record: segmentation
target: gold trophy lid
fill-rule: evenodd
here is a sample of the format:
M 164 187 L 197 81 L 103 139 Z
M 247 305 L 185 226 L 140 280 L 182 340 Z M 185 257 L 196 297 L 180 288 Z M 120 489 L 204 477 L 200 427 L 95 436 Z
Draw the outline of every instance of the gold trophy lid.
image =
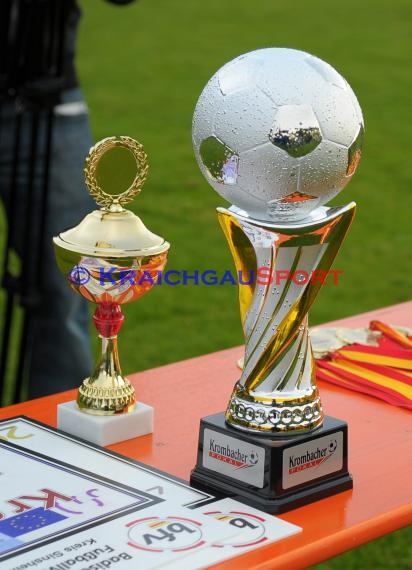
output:
M 149 231 L 138 216 L 122 207 L 140 193 L 148 171 L 147 157 L 142 145 L 130 137 L 120 136 L 103 139 L 91 148 L 85 164 L 85 181 L 91 195 L 101 209 L 92 211 L 76 226 L 60 234 L 54 239 L 54 243 L 62 248 L 89 256 L 106 256 L 121 257 L 139 255 L 156 255 L 169 249 L 169 244 L 161 237 Z

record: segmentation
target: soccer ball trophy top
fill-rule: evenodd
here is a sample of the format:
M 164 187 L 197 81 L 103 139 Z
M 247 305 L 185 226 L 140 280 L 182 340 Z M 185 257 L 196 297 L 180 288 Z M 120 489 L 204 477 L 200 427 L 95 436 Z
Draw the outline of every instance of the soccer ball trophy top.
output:
M 342 207 L 324 207 L 325 203 L 341 191 L 353 175 L 360 159 L 364 128 L 361 110 L 351 87 L 336 70 L 318 58 L 297 50 L 272 48 L 259 50 L 238 57 L 221 68 L 208 82 L 197 103 L 193 121 L 193 143 L 198 164 L 211 186 L 233 205 L 228 209 L 218 207 L 218 216 L 238 271 L 253 272 L 254 280 L 248 285 L 239 284 L 240 311 L 245 338 L 244 371 L 236 384 L 224 418 L 222 414 L 203 419 L 201 423 L 198 462 L 192 474 L 192 483 L 237 495 L 243 500 L 270 512 L 278 512 L 351 487 L 352 481 L 347 469 L 347 425 L 343 422 L 324 415 L 315 379 L 315 371 L 307 324 L 307 314 L 339 249 L 355 213 L 354 202 Z
M 240 56 L 222 67 L 207 83 L 198 101 L 193 118 L 193 140 L 195 155 L 200 168 L 210 185 L 224 198 L 251 218 L 274 223 L 294 223 L 307 217 L 310 213 L 336 196 L 350 180 L 360 159 L 363 135 L 363 117 L 357 99 L 346 80 L 327 63 L 302 51 L 288 49 L 270 48 L 256 51 Z

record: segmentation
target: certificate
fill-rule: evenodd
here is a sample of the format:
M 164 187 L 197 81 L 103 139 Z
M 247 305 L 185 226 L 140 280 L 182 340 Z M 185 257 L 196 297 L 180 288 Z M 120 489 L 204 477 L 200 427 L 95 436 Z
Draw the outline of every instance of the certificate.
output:
M 179 570 L 200 569 L 302 531 L 299 527 L 230 499 L 219 500 L 175 477 L 25 417 L 21 416 L 0 422 L 0 570 L 99 570 L 107 568 L 149 570 L 162 567 Z
M 79 468 L 39 454 L 31 450 L 27 450 L 17 447 L 10 443 L 0 441 L 0 486 L 1 490 L 0 513 L 0 561 L 20 552 L 25 552 L 52 541 L 75 534 L 123 515 L 131 513 L 162 501 L 163 499 L 109 480 Z

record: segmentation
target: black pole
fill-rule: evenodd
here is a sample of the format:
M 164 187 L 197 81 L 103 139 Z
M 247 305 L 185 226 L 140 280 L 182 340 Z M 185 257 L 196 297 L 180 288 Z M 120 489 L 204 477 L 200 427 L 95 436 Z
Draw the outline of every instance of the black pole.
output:
M 23 384 L 24 376 L 24 370 L 27 369 L 31 354 L 30 345 L 31 329 L 30 325 L 32 308 L 38 303 L 37 292 L 35 287 L 35 283 L 36 259 L 39 250 L 37 248 L 38 244 L 35 212 L 36 210 L 34 191 L 36 172 L 38 148 L 39 126 L 39 112 L 37 108 L 32 112 L 31 123 L 31 133 L 29 163 L 25 209 L 25 213 L 24 217 L 26 222 L 23 243 L 24 245 L 22 253 L 22 274 L 20 302 L 24 310 L 23 321 L 20 343 L 18 364 L 14 387 L 14 402 L 19 400 L 21 388 Z
M 5 307 L 5 316 L 2 329 L 2 339 L 0 363 L 0 397 L 3 401 L 8 360 L 9 360 L 11 334 L 13 322 L 13 317 L 16 298 L 20 291 L 20 278 L 11 274 L 10 269 L 10 253 L 13 240 L 14 224 L 9 221 L 15 219 L 17 208 L 17 184 L 19 165 L 22 115 L 19 110 L 16 115 L 14 148 L 13 153 L 13 160 L 9 190 L 8 211 L 9 222 L 7 225 L 7 233 L 3 256 L 3 276 L 2 285 L 6 292 Z
M 63 64 L 66 26 L 66 19 L 74 0 L 0 0 L 0 11 L 2 36 L 0 42 L 0 99 L 8 105 L 21 103 L 15 117 L 15 140 L 7 199 L 8 228 L 3 257 L 3 279 L 2 284 L 6 291 L 5 316 L 3 324 L 0 363 L 0 401 L 4 399 L 5 382 L 9 361 L 12 332 L 15 322 L 15 310 L 19 301 L 23 312 L 13 398 L 14 403 L 21 399 L 31 356 L 32 334 L 31 324 L 33 313 L 41 300 L 44 263 L 41 253 L 45 245 L 46 235 L 54 116 L 53 109 L 63 88 L 64 82 Z M 9 271 L 11 250 L 16 238 L 13 232 L 17 215 L 22 217 L 18 220 L 23 223 L 24 231 L 21 242 L 21 275 L 15 278 Z M 22 159 L 22 122 L 28 128 L 29 144 L 28 171 L 23 196 L 17 196 L 19 188 L 19 164 Z

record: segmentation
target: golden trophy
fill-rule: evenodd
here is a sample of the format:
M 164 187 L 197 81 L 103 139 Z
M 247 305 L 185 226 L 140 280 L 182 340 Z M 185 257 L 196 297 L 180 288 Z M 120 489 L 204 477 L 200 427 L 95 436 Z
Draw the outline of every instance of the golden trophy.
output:
M 152 408 L 141 403 L 136 404 L 134 388 L 128 379 L 122 375 L 117 348 L 117 336 L 124 319 L 120 305 L 134 301 L 149 291 L 157 281 L 158 275 L 165 266 L 170 245 L 161 237 L 149 231 L 138 216 L 123 207 L 139 193 L 147 175 L 148 167 L 146 154 L 141 144 L 126 136 L 105 138 L 90 149 L 85 166 L 85 179 L 90 193 L 100 208 L 91 212 L 77 225 L 53 238 L 56 257 L 59 268 L 73 290 L 89 301 L 98 305 L 92 318 L 101 339 L 101 352 L 91 376 L 83 380 L 77 394 L 77 404 L 71 403 L 60 406 L 58 412 L 59 427 L 103 445 L 152 431 Z
M 281 512 L 353 487 L 352 479 L 347 469 L 347 423 L 324 414 L 316 382 L 315 366 L 308 330 L 308 311 L 324 284 L 334 285 L 330 269 L 354 216 L 355 203 L 338 208 L 323 206 L 349 182 L 360 160 L 363 135 L 363 118 L 356 96 L 341 75 L 328 64 L 309 54 L 297 50 L 270 48 L 244 54 L 224 66 L 210 79 L 199 99 L 193 119 L 193 143 L 198 164 L 210 185 L 233 206 L 218 209 L 218 217 L 238 271 L 240 312 L 245 341 L 243 373 L 234 388 L 226 412 L 201 419 L 198 458 L 190 480 L 195 485 L 230 494 L 268 512 Z

